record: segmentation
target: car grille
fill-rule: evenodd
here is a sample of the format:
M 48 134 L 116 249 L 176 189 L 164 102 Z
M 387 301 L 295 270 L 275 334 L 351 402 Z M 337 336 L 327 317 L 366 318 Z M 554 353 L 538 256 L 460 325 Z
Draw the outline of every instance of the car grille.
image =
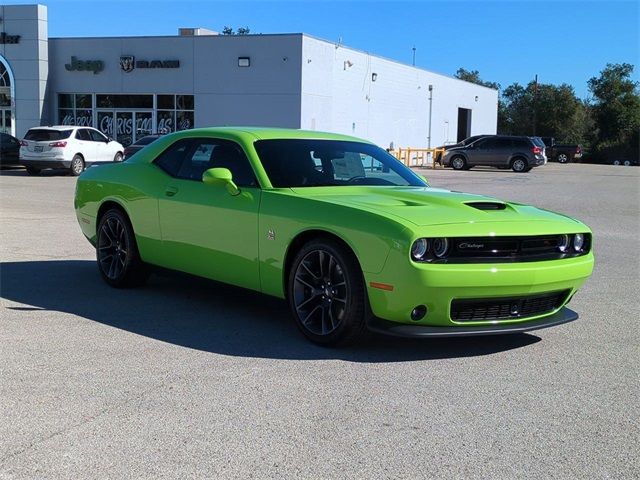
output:
M 457 321 L 507 320 L 531 317 L 552 312 L 561 306 L 567 300 L 570 290 L 561 291 L 529 296 L 510 297 L 486 299 L 466 299 L 454 300 L 451 304 L 450 316 L 452 320 Z
M 585 247 L 581 253 L 577 254 L 570 250 L 565 253 L 560 252 L 558 248 L 562 239 L 561 235 L 526 236 L 516 237 L 461 237 L 453 238 L 450 251 L 446 259 L 435 260 L 439 263 L 460 263 L 517 262 L 538 261 L 560 259 L 585 254 L 590 250 L 590 235 L 585 234 Z

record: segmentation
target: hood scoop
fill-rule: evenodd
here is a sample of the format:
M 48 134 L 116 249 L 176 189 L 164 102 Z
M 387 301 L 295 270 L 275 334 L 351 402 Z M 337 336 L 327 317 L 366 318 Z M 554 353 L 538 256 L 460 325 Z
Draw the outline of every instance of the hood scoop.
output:
M 478 201 L 476 202 L 467 202 L 464 204 L 479 210 L 487 211 L 502 210 L 506 210 L 506 204 L 501 202 Z

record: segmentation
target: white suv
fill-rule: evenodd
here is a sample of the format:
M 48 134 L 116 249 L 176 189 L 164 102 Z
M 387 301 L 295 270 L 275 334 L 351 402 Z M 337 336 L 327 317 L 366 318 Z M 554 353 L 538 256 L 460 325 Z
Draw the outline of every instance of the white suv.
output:
M 22 140 L 19 155 L 21 164 L 25 166 L 29 174 L 36 175 L 43 169 L 52 168 L 67 168 L 73 176 L 80 175 L 87 165 L 105 162 L 119 162 L 123 160 L 123 146 L 94 128 L 75 126 L 52 126 L 50 127 L 35 127 L 30 129 Z

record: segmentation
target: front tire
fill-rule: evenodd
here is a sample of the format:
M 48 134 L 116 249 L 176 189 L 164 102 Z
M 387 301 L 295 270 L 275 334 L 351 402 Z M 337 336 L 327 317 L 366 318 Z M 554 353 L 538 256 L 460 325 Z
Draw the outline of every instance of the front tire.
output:
M 289 275 L 287 293 L 290 308 L 297 326 L 308 339 L 317 344 L 328 346 L 346 345 L 363 336 L 366 330 L 366 296 L 362 273 L 356 257 L 348 248 L 330 238 L 312 241 L 303 246 L 293 260 Z
M 110 285 L 117 288 L 129 287 L 143 284 L 148 276 L 148 271 L 140 258 L 134 233 L 128 218 L 119 209 L 110 209 L 102 216 L 99 223 L 97 233 L 96 251 L 98 268 L 103 279 Z
M 33 176 L 38 175 L 41 173 L 41 169 L 40 169 L 33 167 L 26 167 L 26 170 L 27 174 Z
M 562 164 L 569 163 L 569 158 L 568 154 L 564 153 L 560 153 L 557 157 L 557 161 Z
M 71 176 L 79 176 L 83 172 L 85 168 L 85 164 L 84 160 L 82 156 L 77 153 L 73 158 L 70 165 L 69 169 Z
M 450 162 L 451 167 L 455 170 L 462 170 L 467 169 L 467 163 L 464 157 L 460 155 L 453 157 Z
M 114 162 L 118 163 L 123 161 L 123 155 L 121 152 L 117 152 L 114 157 Z

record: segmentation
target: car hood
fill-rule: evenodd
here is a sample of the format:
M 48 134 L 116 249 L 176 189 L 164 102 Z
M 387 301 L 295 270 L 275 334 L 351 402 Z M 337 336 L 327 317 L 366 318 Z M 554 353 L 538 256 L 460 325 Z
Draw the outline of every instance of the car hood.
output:
M 320 201 L 347 206 L 398 218 L 418 226 L 489 222 L 530 222 L 534 221 L 557 222 L 577 221 L 565 216 L 530 206 L 498 200 L 492 197 L 456 192 L 428 187 L 309 187 L 292 189 L 295 194 Z

